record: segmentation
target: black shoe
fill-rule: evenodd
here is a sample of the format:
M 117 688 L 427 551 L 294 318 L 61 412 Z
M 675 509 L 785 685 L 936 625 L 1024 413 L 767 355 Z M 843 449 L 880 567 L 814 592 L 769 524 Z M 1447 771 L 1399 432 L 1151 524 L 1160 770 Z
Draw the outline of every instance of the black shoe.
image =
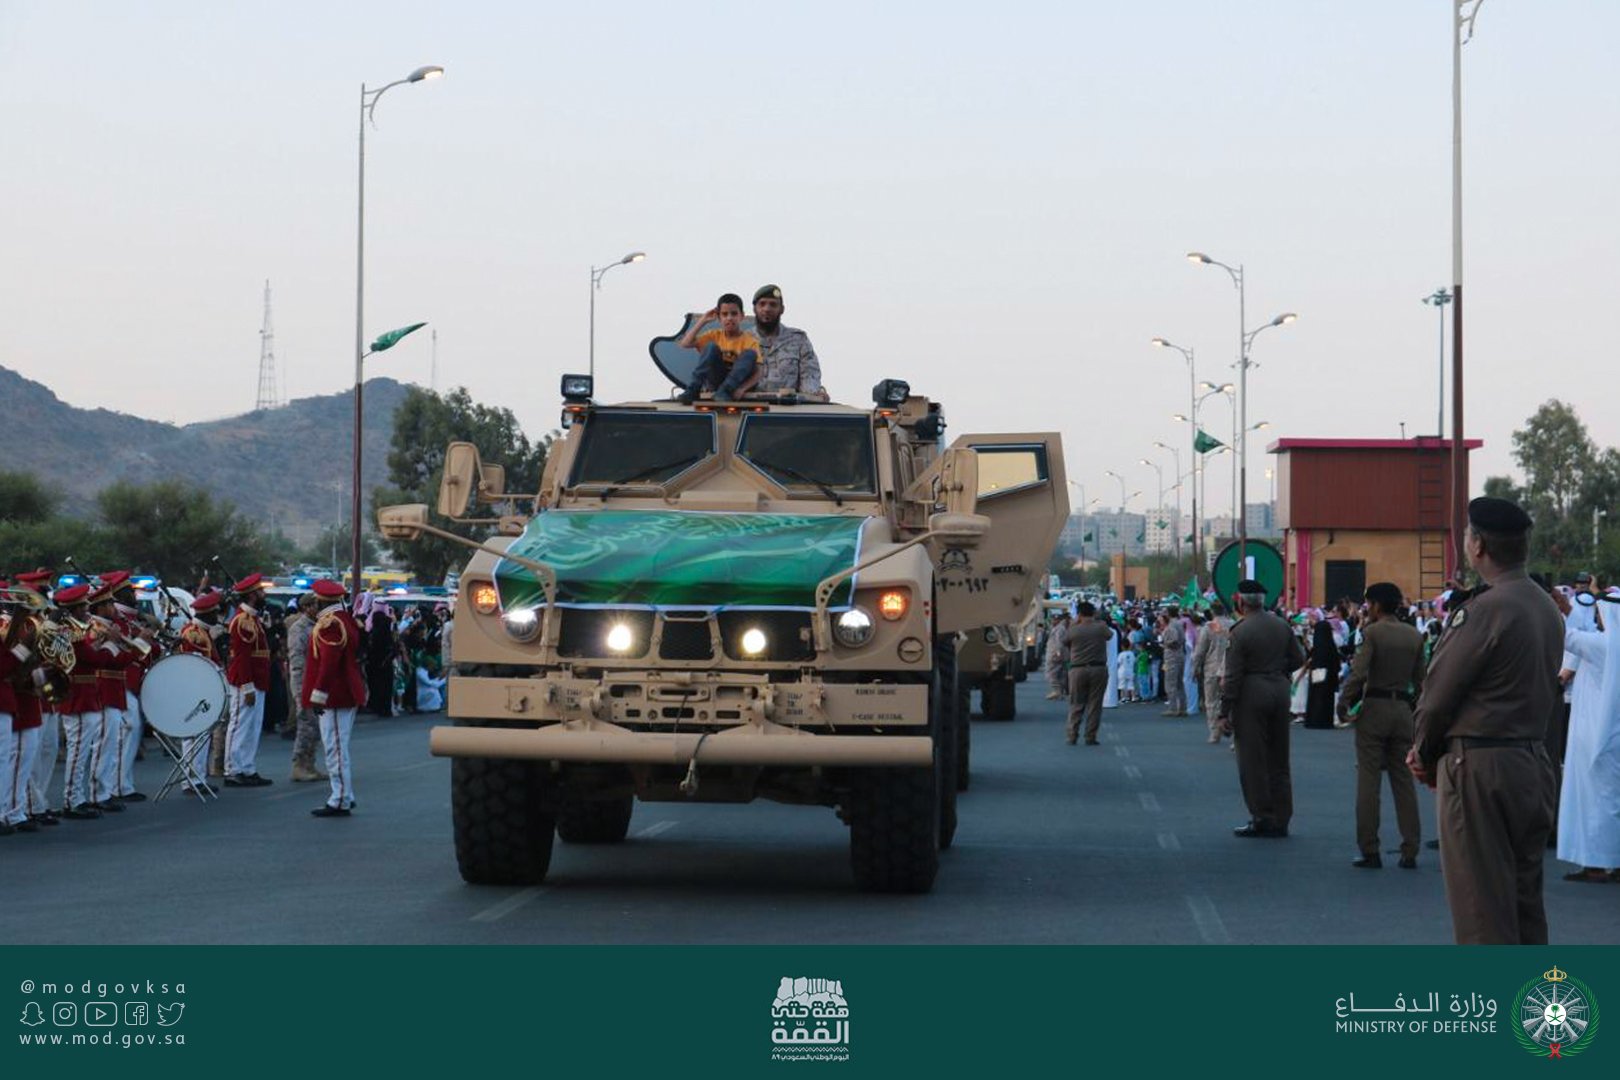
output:
M 97 809 L 105 813 L 119 813 L 123 812 L 125 808 L 122 804 L 111 799 L 107 799 L 102 801 L 90 804 Z
M 697 395 L 697 391 L 692 389 L 686 389 L 674 399 L 682 405 L 690 405 L 695 402 Z
M 102 817 L 101 811 L 93 806 L 93 804 L 85 803 L 74 807 L 64 808 L 60 817 L 76 820 L 88 820 Z
M 250 786 L 245 781 L 243 776 L 236 774 L 227 774 L 223 780 L 224 786 L 233 787 Z
M 1233 829 L 1233 835 L 1242 838 L 1286 838 L 1288 834 L 1287 828 L 1263 825 L 1253 822 Z
M 1093 738 L 1089 738 L 1085 740 L 1085 745 L 1090 746 L 1096 746 L 1100 745 L 1099 740 Z
M 324 818 L 327 817 L 346 817 L 351 816 L 351 809 L 346 807 L 333 807 L 329 805 L 323 805 L 311 811 L 312 816 Z
M 37 832 L 40 826 L 32 819 L 28 819 L 18 823 L 14 827 L 15 831 L 28 833 Z
M 9 836 L 16 832 L 16 827 L 9 824 L 0 823 L 0 836 Z
M 1417 861 L 1415 856 L 1402 856 L 1398 864 L 1401 869 L 1417 869 Z
M 1431 850 L 1438 850 L 1440 846 L 1440 841 L 1437 839 L 1426 841 L 1426 847 Z
M 130 802 L 137 803 L 147 801 L 148 796 L 138 791 L 118 797 L 124 802 Z
M 41 825 L 48 826 L 56 826 L 60 824 L 60 819 L 55 812 L 48 810 L 34 816 L 31 820 Z
M 239 780 L 242 786 L 257 787 L 269 786 L 273 784 L 273 781 L 256 773 L 239 776 Z
M 1380 855 L 1371 855 L 1369 856 L 1363 856 L 1353 861 L 1351 865 L 1356 868 L 1367 869 L 1381 869 L 1383 865 Z

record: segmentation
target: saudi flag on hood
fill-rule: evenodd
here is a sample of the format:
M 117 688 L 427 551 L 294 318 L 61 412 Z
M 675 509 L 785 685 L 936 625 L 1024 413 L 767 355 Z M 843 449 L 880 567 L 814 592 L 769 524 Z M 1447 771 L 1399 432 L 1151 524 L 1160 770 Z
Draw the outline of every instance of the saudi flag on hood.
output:
M 759 607 L 813 609 L 818 582 L 857 563 L 864 517 L 674 511 L 553 511 L 534 516 L 508 552 L 550 565 L 558 576 L 558 604 L 576 607 L 711 608 Z M 544 587 L 533 572 L 504 558 L 496 565 L 495 580 L 502 610 L 544 603 Z M 830 608 L 848 607 L 854 580 L 846 579 L 834 592 Z

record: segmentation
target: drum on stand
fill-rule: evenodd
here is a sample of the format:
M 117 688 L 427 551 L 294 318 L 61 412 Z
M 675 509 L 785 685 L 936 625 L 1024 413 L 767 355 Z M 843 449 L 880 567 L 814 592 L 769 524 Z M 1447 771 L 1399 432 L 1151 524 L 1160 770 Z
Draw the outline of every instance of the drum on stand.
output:
M 206 657 L 190 653 L 175 653 L 160 659 L 145 674 L 139 696 L 143 715 L 161 747 L 174 764 L 169 777 L 155 798 L 160 800 L 172 789 L 183 784 L 200 798 L 209 790 L 204 779 L 196 770 L 195 760 L 203 755 L 210 731 L 227 717 L 227 692 L 225 678 L 219 667 Z

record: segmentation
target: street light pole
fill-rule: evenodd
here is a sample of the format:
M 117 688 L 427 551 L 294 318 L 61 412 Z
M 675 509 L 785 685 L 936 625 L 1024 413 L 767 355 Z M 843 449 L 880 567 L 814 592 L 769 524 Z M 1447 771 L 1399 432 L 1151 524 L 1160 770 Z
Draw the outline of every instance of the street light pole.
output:
M 1462 118 L 1461 46 L 1473 37 L 1474 23 L 1483 0 L 1455 0 L 1453 23 L 1453 88 L 1452 220 L 1453 248 L 1453 416 L 1451 453 L 1452 475 L 1452 527 L 1454 551 L 1454 569 L 1459 570 L 1467 564 L 1463 544 L 1467 490 L 1463 475 L 1465 460 L 1463 410 L 1463 365 Z
M 1444 416 L 1445 400 L 1444 387 L 1445 365 L 1445 306 L 1451 304 L 1452 296 L 1442 287 L 1427 297 L 1423 298 L 1422 302 L 1435 306 L 1439 317 L 1439 352 L 1437 410 L 1437 423 L 1436 434 L 1438 438 L 1444 439 Z
M 1197 384 L 1195 368 L 1195 350 L 1190 348 L 1185 349 L 1161 337 L 1154 337 L 1151 342 L 1155 347 L 1172 348 L 1181 353 L 1187 363 L 1189 376 L 1189 399 L 1194 415 L 1196 412 Z M 1199 535 L 1195 529 L 1193 544 L 1193 556 L 1196 565 L 1198 555 Z M 1193 500 L 1193 515 L 1196 520 L 1198 513 L 1198 492 L 1195 484 Z M 1196 452 L 1197 427 L 1195 423 L 1190 438 L 1190 443 Z M 1178 525 L 1176 554 L 1179 559 L 1180 552 L 1179 529 Z M 1179 520 L 1180 508 L 1178 499 L 1177 513 Z
M 436 78 L 444 75 L 444 69 L 436 64 L 417 68 L 406 77 L 389 83 L 375 90 L 368 90 L 364 82 L 361 87 L 358 132 L 357 262 L 356 281 L 355 364 L 351 510 L 353 591 L 357 596 L 360 587 L 362 563 L 361 528 L 362 497 L 363 395 L 363 363 L 367 354 L 364 340 L 365 130 L 368 119 L 374 123 L 374 110 L 382 94 L 396 86 Z
M 1184 478 L 1180 466 L 1179 448 L 1173 447 L 1161 441 L 1156 441 L 1154 445 L 1159 448 L 1165 449 L 1172 453 L 1177 481 L 1174 489 L 1176 493 L 1176 504 L 1175 508 L 1176 518 L 1174 551 L 1175 557 L 1179 560 L 1181 553 L 1181 540 L 1180 535 L 1182 510 L 1181 503 L 1181 491 Z M 1194 492 L 1194 517 L 1196 517 L 1196 486 Z M 1193 553 L 1196 564 L 1196 544 Z
M 1139 464 L 1148 465 L 1156 471 L 1158 488 L 1157 501 L 1154 509 L 1154 513 L 1163 513 L 1163 503 L 1164 487 L 1162 466 L 1146 458 L 1139 459 Z M 1144 535 L 1146 530 L 1144 525 Z
M 589 330 L 589 372 L 594 383 L 594 329 L 595 295 L 600 288 L 600 282 L 607 272 L 616 267 L 641 261 L 646 257 L 644 252 L 636 251 L 628 254 L 619 259 L 604 266 L 590 268 L 590 307 Z

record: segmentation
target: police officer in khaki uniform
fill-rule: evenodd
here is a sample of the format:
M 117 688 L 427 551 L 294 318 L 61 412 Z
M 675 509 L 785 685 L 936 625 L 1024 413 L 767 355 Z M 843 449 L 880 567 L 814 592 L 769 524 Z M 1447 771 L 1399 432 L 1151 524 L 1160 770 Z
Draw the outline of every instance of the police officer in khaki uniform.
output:
M 1451 613 L 1432 658 L 1416 713 L 1416 739 L 1407 761 L 1417 779 L 1437 789 L 1441 861 L 1457 944 L 1547 944 L 1548 930 L 1543 898 L 1543 856 L 1553 814 L 1554 774 L 1541 742 L 1560 690 L 1557 677 L 1563 650 L 1563 622 L 1554 603 L 1527 575 L 1525 567 L 1531 519 L 1518 505 L 1490 496 L 1471 501 L 1465 545 L 1469 563 L 1485 582 Z
M 1097 746 L 1102 706 L 1108 683 L 1107 649 L 1114 632 L 1104 623 L 1097 621 L 1097 609 L 1091 602 L 1083 601 L 1078 604 L 1075 621 L 1066 629 L 1064 640 L 1069 652 L 1069 710 L 1066 725 L 1066 744 L 1075 745 L 1083 725 L 1086 745 Z
M 1382 581 L 1366 588 L 1367 621 L 1338 705 L 1340 721 L 1350 720 L 1350 710 L 1359 702 L 1362 709 L 1354 719 L 1357 763 L 1356 834 L 1361 856 L 1351 865 L 1366 869 L 1382 867 L 1379 841 L 1381 774 L 1388 772 L 1401 840 L 1399 866 L 1413 870 L 1422 838 L 1414 781 L 1405 760 L 1413 742 L 1412 706 L 1424 678 L 1423 638 L 1414 627 L 1396 618 L 1404 600 L 1398 585 Z
M 1230 631 L 1221 686 L 1221 716 L 1223 725 L 1234 733 L 1242 792 L 1250 813 L 1249 822 L 1232 830 L 1240 838 L 1286 838 L 1293 810 L 1290 756 L 1290 675 L 1304 663 L 1304 650 L 1286 622 L 1266 609 L 1267 598 L 1262 583 L 1246 579 L 1238 584 L 1235 602 L 1240 621 Z

